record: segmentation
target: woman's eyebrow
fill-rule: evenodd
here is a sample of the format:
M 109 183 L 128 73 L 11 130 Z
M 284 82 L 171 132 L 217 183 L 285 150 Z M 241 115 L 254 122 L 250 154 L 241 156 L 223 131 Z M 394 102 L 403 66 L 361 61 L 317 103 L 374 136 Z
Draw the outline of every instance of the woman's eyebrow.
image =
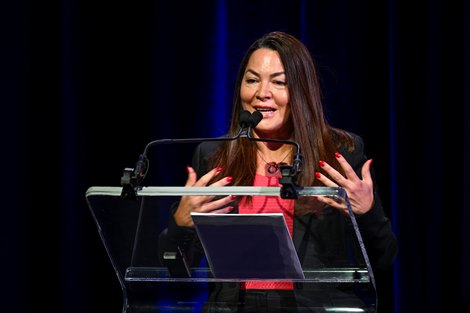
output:
M 284 72 L 275 72 L 270 75 L 271 78 L 274 77 L 278 76 L 283 75 L 286 73 Z M 260 74 L 253 70 L 249 69 L 247 69 L 245 73 L 248 73 L 249 72 L 253 74 L 254 75 L 259 77 L 260 75 Z

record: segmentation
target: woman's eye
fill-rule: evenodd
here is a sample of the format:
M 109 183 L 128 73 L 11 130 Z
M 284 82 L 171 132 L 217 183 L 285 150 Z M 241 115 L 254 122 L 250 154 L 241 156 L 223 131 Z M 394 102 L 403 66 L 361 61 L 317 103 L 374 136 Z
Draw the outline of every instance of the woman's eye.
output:
M 275 85 L 285 86 L 286 84 L 286 82 L 284 81 L 279 81 L 277 80 L 273 82 Z
M 256 82 L 256 80 L 252 78 L 248 78 L 244 81 L 246 81 L 246 83 L 251 84 Z

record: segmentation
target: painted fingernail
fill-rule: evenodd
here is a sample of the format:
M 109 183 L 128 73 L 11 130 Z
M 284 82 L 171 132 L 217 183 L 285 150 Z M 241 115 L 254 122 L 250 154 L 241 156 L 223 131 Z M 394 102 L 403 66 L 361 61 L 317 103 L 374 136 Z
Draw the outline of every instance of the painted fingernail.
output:
M 322 168 L 325 164 L 325 162 L 321 160 L 320 159 L 319 164 Z
M 218 173 L 222 171 L 222 167 L 218 167 L 215 169 L 216 173 Z
M 187 165 L 186 168 L 188 174 L 190 171 L 190 166 Z
M 316 178 L 320 178 L 321 177 L 321 173 L 317 172 L 315 172 L 315 176 Z
M 233 179 L 233 177 L 229 176 L 227 178 L 226 176 L 226 181 L 229 182 L 231 182 Z
M 335 152 L 335 156 L 336 158 L 340 158 L 341 156 L 341 154 L 339 152 Z
M 235 200 L 237 197 L 238 196 L 232 195 L 230 197 L 231 200 Z
M 229 206 L 225 208 L 229 210 L 227 211 L 233 211 L 234 207 L 233 206 Z
M 370 165 L 372 165 L 373 161 L 373 159 L 370 159 Z

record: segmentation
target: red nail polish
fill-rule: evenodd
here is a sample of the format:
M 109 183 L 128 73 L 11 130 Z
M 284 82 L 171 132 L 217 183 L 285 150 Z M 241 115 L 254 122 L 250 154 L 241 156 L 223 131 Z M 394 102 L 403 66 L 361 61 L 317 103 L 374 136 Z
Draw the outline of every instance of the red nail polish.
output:
M 325 162 L 321 160 L 320 159 L 319 164 L 322 168 L 325 164 Z
M 335 152 L 335 156 L 336 158 L 340 158 L 341 156 L 341 154 L 339 152 Z
M 315 172 L 315 176 L 316 178 L 320 178 L 321 176 L 321 174 L 319 172 Z
M 190 166 L 186 166 L 187 173 L 191 172 L 190 171 Z
M 232 195 L 230 197 L 231 200 L 235 200 L 237 197 L 238 196 Z
M 233 179 L 233 177 L 229 176 L 227 178 L 226 176 L 226 181 L 229 182 L 231 182 Z
M 215 169 L 216 173 L 218 173 L 222 171 L 222 167 L 218 167 Z

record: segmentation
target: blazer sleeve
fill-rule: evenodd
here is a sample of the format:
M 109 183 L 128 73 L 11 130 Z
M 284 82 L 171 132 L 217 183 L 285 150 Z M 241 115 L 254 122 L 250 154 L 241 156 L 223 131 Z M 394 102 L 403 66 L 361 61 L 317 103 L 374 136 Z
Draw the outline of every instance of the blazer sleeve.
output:
M 190 266 L 198 266 L 204 254 L 202 246 L 198 238 L 196 231 L 193 227 L 182 227 L 177 225 L 174 219 L 174 213 L 178 206 L 179 201 L 172 205 L 167 228 L 162 231 L 159 235 L 159 257 L 162 263 L 166 266 L 163 256 L 165 252 L 169 252 L 178 254 L 182 252 L 187 261 Z M 213 151 L 218 145 L 217 143 L 209 142 L 198 144 L 193 154 L 191 166 L 195 169 L 198 179 L 208 171 L 208 158 Z
M 371 174 L 374 186 L 374 203 L 372 208 L 367 213 L 360 215 L 356 215 L 356 219 L 365 245 L 368 256 L 373 267 L 377 269 L 387 269 L 392 265 L 397 255 L 398 251 L 397 239 L 392 229 L 391 221 L 385 214 L 381 199 L 377 189 L 377 183 L 375 174 L 371 166 Z M 349 153 L 345 151 L 340 151 L 354 169 L 357 175 L 362 179 L 361 171 L 363 164 L 368 160 L 364 152 L 364 144 L 362 139 L 359 135 L 352 134 L 355 144 L 355 148 L 353 152 Z

